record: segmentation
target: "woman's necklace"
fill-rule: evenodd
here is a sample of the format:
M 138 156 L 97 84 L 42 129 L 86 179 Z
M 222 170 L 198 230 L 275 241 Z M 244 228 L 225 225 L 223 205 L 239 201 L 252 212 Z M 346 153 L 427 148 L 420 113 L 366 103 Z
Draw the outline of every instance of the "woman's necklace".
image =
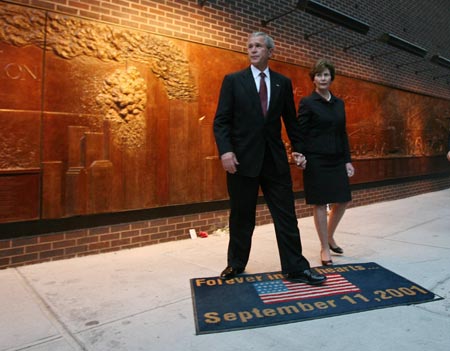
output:
M 321 95 L 326 101 L 330 101 L 331 99 L 331 94 L 328 90 L 326 93 L 327 93 L 327 96 L 325 96 L 325 93 L 318 92 L 320 96 Z

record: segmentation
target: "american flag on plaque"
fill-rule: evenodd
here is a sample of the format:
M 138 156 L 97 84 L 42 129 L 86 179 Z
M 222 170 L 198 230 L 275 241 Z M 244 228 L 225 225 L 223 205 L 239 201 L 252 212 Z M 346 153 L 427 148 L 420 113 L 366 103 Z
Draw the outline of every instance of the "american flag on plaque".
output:
M 327 281 L 321 285 L 314 286 L 303 283 L 296 283 L 285 280 L 277 280 L 253 283 L 254 286 L 261 300 L 266 304 L 280 303 L 284 302 L 315 298 L 351 293 L 360 292 L 360 289 L 339 274 L 327 274 Z

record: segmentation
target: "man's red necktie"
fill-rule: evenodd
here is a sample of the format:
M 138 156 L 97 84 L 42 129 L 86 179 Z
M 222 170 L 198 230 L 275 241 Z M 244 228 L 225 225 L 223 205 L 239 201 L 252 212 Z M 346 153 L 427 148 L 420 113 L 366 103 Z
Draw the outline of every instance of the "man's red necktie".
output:
M 265 82 L 265 78 L 266 76 L 264 72 L 261 72 L 260 75 L 260 86 L 259 93 L 262 109 L 264 117 L 265 116 L 267 112 L 268 100 L 267 91 L 267 87 Z

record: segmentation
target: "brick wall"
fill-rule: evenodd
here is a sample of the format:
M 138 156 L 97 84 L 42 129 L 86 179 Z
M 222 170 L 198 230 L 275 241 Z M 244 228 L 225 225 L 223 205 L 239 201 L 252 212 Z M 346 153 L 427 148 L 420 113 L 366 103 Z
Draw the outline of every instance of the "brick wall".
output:
M 433 64 L 428 60 L 435 53 L 450 59 L 450 43 L 448 39 L 448 26 L 450 15 L 450 7 L 447 0 L 430 0 L 425 2 L 418 0 L 315 0 L 370 25 L 370 30 L 366 36 L 343 28 L 335 28 L 328 22 L 298 10 L 271 22 L 266 28 L 261 25 L 261 20 L 275 17 L 295 8 L 296 0 L 208 0 L 202 8 L 197 0 L 136 0 L 132 1 L 118 0 L 15 0 L 3 2 L 20 4 L 128 27 L 161 35 L 242 52 L 245 48 L 248 33 L 255 30 L 264 30 L 275 38 L 277 46 L 274 59 L 309 67 L 321 56 L 334 60 L 339 74 L 439 97 L 450 99 L 450 77 L 436 78 L 450 73 L 448 69 Z M 375 39 L 386 31 L 428 50 L 426 60 L 419 62 L 419 57 L 389 47 L 377 41 L 355 47 L 344 52 L 343 48 Z M 303 36 L 322 31 L 306 40 Z M 370 58 L 390 51 L 395 53 Z
M 215 230 L 226 227 L 228 222 L 228 211 L 223 210 L 219 211 L 207 212 L 183 216 L 177 216 L 153 220 L 136 222 L 72 231 L 5 240 L 0 240 L 0 269 L 82 256 L 96 254 L 190 238 L 188 230 L 193 227 L 197 232 L 204 231 L 211 233 Z M 353 200 L 350 207 L 361 206 L 383 201 L 393 200 L 449 188 L 450 184 L 450 177 L 446 176 L 439 178 L 413 181 L 358 190 L 353 191 Z M 272 223 L 270 213 L 265 205 L 259 205 L 257 211 L 257 226 Z M 312 207 L 304 203 L 304 199 L 297 199 L 296 204 L 296 210 L 299 218 L 312 216 Z

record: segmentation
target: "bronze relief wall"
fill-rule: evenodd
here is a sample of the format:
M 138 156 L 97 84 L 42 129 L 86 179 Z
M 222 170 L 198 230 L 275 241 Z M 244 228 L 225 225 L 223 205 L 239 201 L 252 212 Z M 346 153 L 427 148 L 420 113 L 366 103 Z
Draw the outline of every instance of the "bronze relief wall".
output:
M 0 4 L 0 16 L 4 24 L 0 29 L 0 197 L 0 222 L 53 218 L 221 200 L 227 197 L 223 171 L 218 160 L 212 132 L 212 124 L 221 82 L 224 74 L 247 67 L 247 57 L 242 54 L 188 42 L 19 6 Z M 356 181 L 361 182 L 405 175 L 396 171 L 394 159 L 422 159 L 442 155 L 450 111 L 450 103 L 444 100 L 411 93 L 344 77 L 337 77 L 332 91 L 346 101 L 350 139 L 355 160 L 376 162 L 375 176 L 362 171 Z M 295 91 L 296 103 L 313 89 L 305 68 L 274 61 L 272 67 L 292 78 Z M 411 175 L 438 171 L 440 166 L 421 162 Z M 293 169 L 296 189 L 301 189 L 301 173 Z

